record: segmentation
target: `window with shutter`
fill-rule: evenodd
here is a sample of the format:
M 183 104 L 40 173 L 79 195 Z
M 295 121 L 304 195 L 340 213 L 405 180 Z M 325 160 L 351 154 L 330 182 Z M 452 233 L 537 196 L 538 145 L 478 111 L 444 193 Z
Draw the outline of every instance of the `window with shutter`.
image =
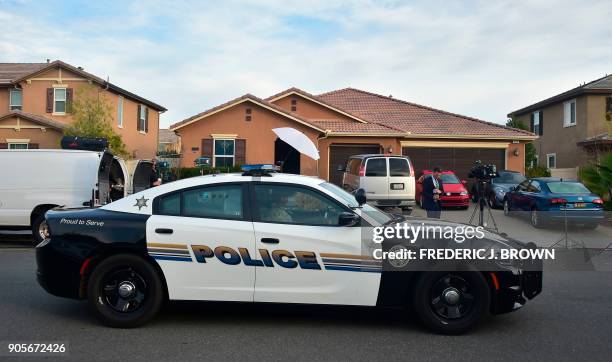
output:
M 229 167 L 234 166 L 235 162 L 235 139 L 214 139 L 214 167 Z
M 532 113 L 532 129 L 534 134 L 539 135 L 540 133 L 540 112 L 538 111 Z
M 22 93 L 21 89 L 12 89 L 11 91 L 10 89 L 9 99 L 10 97 L 9 106 L 9 110 L 22 110 Z
M 148 107 L 147 107 L 143 105 L 139 105 L 138 108 L 138 118 L 137 116 L 138 131 L 146 133 L 148 130 Z
M 574 99 L 564 103 L 564 127 L 574 126 L 576 123 L 576 100 Z
M 62 114 L 66 113 L 67 90 L 66 88 L 53 88 L 54 92 L 53 111 L 54 114 Z

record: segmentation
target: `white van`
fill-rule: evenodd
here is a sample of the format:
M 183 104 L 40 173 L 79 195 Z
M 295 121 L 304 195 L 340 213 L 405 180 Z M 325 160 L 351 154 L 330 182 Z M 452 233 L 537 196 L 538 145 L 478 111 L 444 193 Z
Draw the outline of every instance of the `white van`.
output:
M 0 180 L 0 229 L 11 230 L 32 229 L 36 241 L 42 241 L 46 226 L 44 219 L 44 213 L 55 206 L 77 207 L 103 205 L 126 196 L 148 184 L 150 175 L 150 161 L 130 161 L 130 167 L 121 159 L 107 152 L 54 149 L 0 150 L 0 169 L 2 173 Z
M 415 184 L 414 169 L 409 157 L 398 155 L 370 154 L 356 155 L 349 157 L 346 167 L 340 167 L 339 170 L 344 172 L 342 185 L 345 190 L 352 192 L 362 187 L 366 192 L 368 202 L 380 207 L 395 207 L 408 208 L 415 205 Z

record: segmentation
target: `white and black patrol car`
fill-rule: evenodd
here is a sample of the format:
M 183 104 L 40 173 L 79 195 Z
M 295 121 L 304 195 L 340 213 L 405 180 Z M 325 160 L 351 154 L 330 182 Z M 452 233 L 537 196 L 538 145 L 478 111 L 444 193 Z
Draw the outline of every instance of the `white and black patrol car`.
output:
M 210 175 L 181 180 L 143 191 L 98 208 L 78 209 L 54 209 L 45 214 L 50 234 L 36 249 L 39 284 L 52 295 L 87 300 L 93 312 L 105 324 L 116 327 L 135 327 L 152 319 L 166 300 L 188 300 L 299 303 L 396 307 L 409 307 L 429 328 L 442 333 L 460 333 L 470 328 L 487 312 L 497 314 L 515 310 L 541 291 L 542 270 L 526 271 L 517 263 L 493 266 L 485 271 L 461 268 L 446 270 L 427 269 L 402 272 L 387 269 L 387 260 L 378 260 L 362 252 L 363 228 L 369 226 L 392 225 L 398 222 L 430 224 L 449 222 L 392 216 L 372 207 L 336 186 L 317 178 L 269 172 L 257 167 L 240 174 Z M 496 234 L 488 233 L 485 242 L 520 249 L 531 247 Z

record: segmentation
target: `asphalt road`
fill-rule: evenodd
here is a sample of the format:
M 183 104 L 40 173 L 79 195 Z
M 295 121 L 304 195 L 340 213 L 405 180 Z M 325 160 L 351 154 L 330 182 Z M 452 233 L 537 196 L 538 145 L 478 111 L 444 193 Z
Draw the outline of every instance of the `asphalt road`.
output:
M 89 314 L 85 302 L 58 298 L 47 294 L 35 283 L 35 260 L 33 249 L 1 248 L 0 253 L 0 341 L 58 341 L 69 342 L 70 359 L 159 360 L 175 359 L 192 360 L 196 359 L 321 360 L 554 360 L 608 360 L 612 354 L 612 272 L 549 272 L 545 274 L 543 293 L 518 312 L 488 318 L 472 333 L 462 336 L 443 336 L 431 334 L 400 311 L 368 308 L 190 302 L 171 302 L 152 323 L 138 329 L 124 330 L 103 327 Z M 612 260 L 612 252 L 604 257 Z

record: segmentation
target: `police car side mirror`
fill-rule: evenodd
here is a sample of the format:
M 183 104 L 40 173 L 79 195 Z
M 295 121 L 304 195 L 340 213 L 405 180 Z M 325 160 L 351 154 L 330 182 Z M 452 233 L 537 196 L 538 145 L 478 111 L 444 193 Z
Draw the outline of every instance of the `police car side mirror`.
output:
M 365 190 L 362 188 L 358 188 L 360 189 L 356 190 L 354 196 L 356 200 L 359 205 L 360 206 L 366 203 L 367 199 Z
M 360 217 L 354 213 L 350 212 L 343 212 L 339 215 L 339 219 L 338 224 L 341 226 L 352 226 L 357 225 L 360 221 Z

